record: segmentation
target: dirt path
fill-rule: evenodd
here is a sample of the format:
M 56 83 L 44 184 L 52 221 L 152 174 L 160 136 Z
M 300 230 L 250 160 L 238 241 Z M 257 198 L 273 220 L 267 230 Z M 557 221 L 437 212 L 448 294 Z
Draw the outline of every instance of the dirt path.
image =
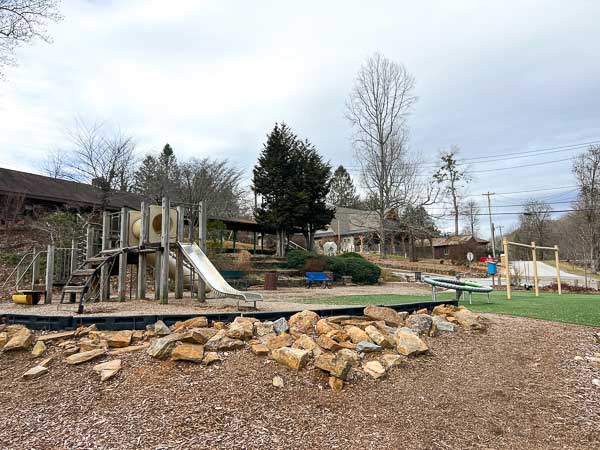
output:
M 187 449 L 191 448 L 414 449 L 569 449 L 600 448 L 600 391 L 591 384 L 592 377 L 599 377 L 600 369 L 590 369 L 584 361 L 574 361 L 572 357 L 600 351 L 600 346 L 593 341 L 591 328 L 511 317 L 488 316 L 490 327 L 484 335 L 462 332 L 429 340 L 432 355 L 409 360 L 401 367 L 390 372 L 387 379 L 376 381 L 361 379 L 350 384 L 339 394 L 328 389 L 325 376 L 317 370 L 294 372 L 244 351 L 229 353 L 221 366 L 207 368 L 183 363 L 159 362 L 142 353 L 123 355 L 123 369 L 113 380 L 100 384 L 89 363 L 71 368 L 59 359 L 51 368 L 50 374 L 34 381 L 22 382 L 19 377 L 32 363 L 24 353 L 0 355 L 0 395 L 2 399 L 3 422 L 0 431 L 0 449 L 117 448 Z M 272 376 L 281 374 L 285 384 L 280 390 L 271 385 Z

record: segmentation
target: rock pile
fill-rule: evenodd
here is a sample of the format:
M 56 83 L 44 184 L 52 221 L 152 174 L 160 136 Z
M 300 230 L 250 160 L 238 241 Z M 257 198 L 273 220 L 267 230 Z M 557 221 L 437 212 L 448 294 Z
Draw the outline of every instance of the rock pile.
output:
M 426 340 L 444 333 L 452 333 L 460 330 L 481 330 L 483 326 L 477 315 L 461 306 L 441 305 L 431 311 L 421 310 L 411 314 L 380 306 L 366 306 L 363 316 L 346 316 L 320 317 L 313 311 L 302 311 L 286 319 L 262 322 L 252 317 L 238 317 L 228 325 L 221 322 L 209 323 L 206 317 L 198 317 L 168 326 L 161 320 L 144 331 L 100 331 L 93 326 L 65 332 L 42 334 L 36 338 L 31 331 L 20 325 L 0 326 L 0 347 L 5 351 L 29 350 L 33 346 L 32 358 L 37 359 L 54 347 L 60 350 L 66 364 L 76 365 L 103 358 L 144 349 L 151 358 L 209 365 L 221 361 L 221 357 L 231 351 L 248 349 L 256 356 L 270 358 L 284 367 L 296 371 L 305 369 L 324 372 L 328 377 L 328 383 L 332 390 L 341 391 L 347 382 L 363 378 L 382 379 L 390 369 L 401 366 L 403 359 L 429 352 Z M 110 359 L 92 366 L 102 381 L 109 380 L 119 372 L 122 366 L 121 359 Z M 49 372 L 51 357 L 40 361 L 23 375 L 23 379 L 35 379 Z M 283 386 L 283 381 L 274 380 L 274 386 Z

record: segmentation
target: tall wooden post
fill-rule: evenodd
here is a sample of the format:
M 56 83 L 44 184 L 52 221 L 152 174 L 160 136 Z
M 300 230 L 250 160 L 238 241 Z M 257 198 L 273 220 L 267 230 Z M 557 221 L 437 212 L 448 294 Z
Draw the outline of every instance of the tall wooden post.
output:
M 147 260 L 147 252 L 142 251 L 138 253 L 137 285 L 136 295 L 137 299 L 145 299 L 146 295 L 146 282 Z M 148 225 L 148 206 L 145 202 L 141 202 L 140 213 L 141 211 L 140 226 L 140 232 L 138 248 L 143 250 L 148 240 L 149 223 Z
M 110 214 L 107 210 L 103 212 L 102 227 L 102 234 L 101 238 L 102 246 L 102 250 L 107 250 L 110 246 L 110 235 L 111 219 Z M 109 279 L 110 275 L 108 271 L 110 269 L 104 264 L 101 268 L 101 301 L 108 300 L 110 295 L 110 286 Z
M 177 244 L 176 253 L 176 263 L 175 286 L 175 298 L 179 299 L 183 298 L 184 282 L 183 252 Z M 176 238 L 176 242 L 183 241 L 184 237 L 184 206 L 177 206 L 177 219 Z
M 33 253 L 32 274 L 32 285 L 31 289 L 34 290 L 36 289 L 36 285 L 39 278 L 40 265 L 40 261 L 39 254 L 37 253 L 35 248 L 33 248 Z
M 163 305 L 168 303 L 169 284 L 168 285 L 169 277 L 169 260 L 170 256 L 169 252 L 170 248 L 169 236 L 170 226 L 170 202 L 168 197 L 163 197 L 162 202 L 162 208 L 161 213 L 162 213 L 161 236 L 161 263 L 159 275 L 160 277 L 160 301 Z
M 539 284 L 537 266 L 537 257 L 536 246 L 535 242 L 531 242 L 532 256 L 533 268 L 534 284 L 535 296 L 538 297 L 539 295 Z
M 559 250 L 558 245 L 554 246 L 555 259 L 556 271 L 557 281 L 558 291 L 558 295 L 562 294 L 561 280 L 560 273 L 560 269 Z
M 92 258 L 94 255 L 93 247 L 94 239 L 94 231 L 93 227 L 88 224 L 86 231 L 86 248 L 85 253 L 86 259 Z
M 119 239 L 121 252 L 119 255 L 118 287 L 118 301 L 122 302 L 126 300 L 126 286 L 127 264 L 127 253 L 125 250 L 128 244 L 128 215 L 129 217 L 128 209 L 125 207 L 121 209 L 120 220 L 120 230 Z
M 77 254 L 76 241 L 73 239 L 71 242 L 70 263 L 70 272 L 73 273 L 77 268 Z
M 55 249 L 53 245 L 48 245 L 47 252 L 46 274 L 45 281 L 46 294 L 45 295 L 45 303 L 52 303 L 54 274 L 54 255 Z
M 201 201 L 199 205 L 199 245 L 202 251 L 206 253 L 207 226 L 206 201 Z M 199 274 L 199 285 L 198 283 L 199 292 L 198 293 L 200 302 L 206 302 L 206 286 L 204 281 Z
M 503 238 L 503 249 L 505 257 L 505 270 L 506 284 L 506 288 L 507 300 L 511 300 L 511 283 L 510 274 L 509 251 L 508 242 L 507 238 Z

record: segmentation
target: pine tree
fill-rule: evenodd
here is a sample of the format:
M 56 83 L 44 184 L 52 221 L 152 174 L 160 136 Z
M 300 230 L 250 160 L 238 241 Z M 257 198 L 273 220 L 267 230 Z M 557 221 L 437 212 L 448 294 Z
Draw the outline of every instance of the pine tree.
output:
M 353 181 L 347 170 L 341 165 L 334 172 L 331 182 L 330 192 L 327 200 L 334 205 L 342 207 L 354 208 L 358 205 L 359 201 Z
M 136 191 L 145 195 L 157 203 L 161 201 L 164 196 L 175 197 L 178 193 L 178 176 L 179 170 L 176 158 L 172 147 L 167 143 L 161 152 L 157 157 L 153 155 L 146 155 L 141 164 L 134 174 L 134 187 Z

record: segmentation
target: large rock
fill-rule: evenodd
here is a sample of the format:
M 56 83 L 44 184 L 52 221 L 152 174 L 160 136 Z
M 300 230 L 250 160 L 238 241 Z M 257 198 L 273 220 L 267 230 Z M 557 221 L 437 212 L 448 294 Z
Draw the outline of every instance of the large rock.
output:
M 8 333 L 4 332 L 0 332 L 0 348 L 2 348 L 5 346 L 9 339 L 8 337 Z
M 350 338 L 351 342 L 357 344 L 364 341 L 370 342 L 369 335 L 362 329 L 356 326 L 349 326 L 345 328 L 345 332 L 347 333 Z
M 309 351 L 315 356 L 321 353 L 321 349 L 312 338 L 305 334 L 302 334 L 293 344 L 293 348 L 298 348 Z
M 366 335 L 367 334 L 371 341 L 380 346 L 384 348 L 393 348 L 393 338 L 389 335 L 384 333 L 373 325 L 370 325 L 365 328 Z
M 78 346 L 79 344 L 79 351 L 84 352 L 95 349 L 105 348 L 109 346 L 108 345 L 106 341 L 101 341 L 97 339 L 92 339 L 84 338 L 79 341 Z
M 373 305 L 368 305 L 364 310 L 364 315 L 369 318 L 376 321 L 384 321 L 388 325 L 396 327 L 402 325 L 403 321 L 402 315 L 393 309 L 388 307 L 377 306 Z
M 324 353 L 315 358 L 315 366 L 320 369 L 325 371 L 339 379 L 345 380 L 352 366 L 349 360 L 338 354 L 328 353 Z
M 323 334 L 326 334 L 332 331 L 340 330 L 342 329 L 340 325 L 329 322 L 327 319 L 321 319 L 319 320 L 318 320 L 315 326 L 315 331 L 318 337 L 319 336 Z
M 369 341 L 360 341 L 356 346 L 356 351 L 360 353 L 368 353 L 377 352 L 382 350 L 382 347 Z
M 243 348 L 246 344 L 242 341 L 237 339 L 233 339 L 227 336 L 225 330 L 221 330 L 207 342 L 206 341 L 205 348 L 206 351 L 224 351 L 235 350 Z
M 202 361 L 202 365 L 208 366 L 212 364 L 217 362 L 221 362 L 221 358 L 219 357 L 218 353 L 214 352 L 207 352 L 204 357 Z
M 320 317 L 313 311 L 308 310 L 304 310 L 291 316 L 288 322 L 290 329 L 290 334 L 297 336 L 304 334 L 313 334 L 315 331 L 315 327 Z
M 401 328 L 396 334 L 395 339 L 396 348 L 399 353 L 406 356 L 410 356 L 419 354 L 424 353 L 428 351 L 428 347 L 417 335 L 407 332 L 403 331 Z
M 153 331 L 159 336 L 165 336 L 170 334 L 171 332 L 170 328 L 161 320 L 159 320 L 154 324 L 153 329 Z
M 106 354 L 103 349 L 95 349 L 89 351 L 80 353 L 76 353 L 67 357 L 66 360 L 67 364 L 74 365 L 80 364 L 100 357 Z
M 131 343 L 133 332 L 129 330 L 123 330 L 121 331 L 116 331 L 102 334 L 106 337 L 106 340 L 109 347 L 115 347 L 120 348 L 129 346 Z
M 253 325 L 256 319 L 243 317 L 236 317 L 234 321 L 230 325 L 226 332 L 227 336 L 234 339 L 245 340 L 251 339 L 253 336 L 254 327 Z
M 341 359 L 346 361 L 353 367 L 359 367 L 361 364 L 361 359 L 359 353 L 354 350 L 346 349 L 342 349 L 337 352 L 337 356 Z
M 452 315 L 457 309 L 457 307 L 453 305 L 449 305 L 441 304 L 443 305 L 438 305 L 432 309 L 432 316 L 440 315 L 441 316 L 445 316 Z
M 178 322 L 174 324 L 173 328 L 175 332 L 180 332 L 188 329 L 195 328 L 201 328 L 208 327 L 208 319 L 203 316 L 199 316 L 184 321 Z
M 116 359 L 114 360 L 108 361 L 104 363 L 98 364 L 93 367 L 93 370 L 100 375 L 100 381 L 103 382 L 115 376 L 117 372 L 121 369 L 121 359 Z
M 344 386 L 344 382 L 343 380 L 333 376 L 328 377 L 328 383 L 331 388 L 334 392 L 338 392 L 342 391 Z
M 76 337 L 80 337 L 88 335 L 89 333 L 93 331 L 97 331 L 97 327 L 96 324 L 92 324 L 88 326 L 82 326 L 78 327 L 75 331 L 75 335 Z
M 38 365 L 36 365 L 23 374 L 22 377 L 24 379 L 29 380 L 37 378 L 47 373 L 48 373 L 48 368 L 44 366 Z
M 335 351 L 339 350 L 343 348 L 340 344 L 333 339 L 328 336 L 324 334 L 324 335 L 319 336 L 317 339 L 317 344 L 322 348 L 326 350 Z
M 345 326 L 355 326 L 364 330 L 367 326 L 375 324 L 373 320 L 359 319 L 347 319 L 349 320 L 345 320 L 341 321 L 341 324 Z
M 405 326 L 414 330 L 420 335 L 424 335 L 428 334 L 431 328 L 432 322 L 432 317 L 426 314 L 414 314 L 407 317 L 405 321 Z
M 182 340 L 191 343 L 204 344 L 207 342 L 218 333 L 218 330 L 213 328 L 192 328 L 187 331 L 188 337 Z
M 289 326 L 287 320 L 283 317 L 282 317 L 272 322 L 274 332 L 278 334 L 287 332 L 289 330 Z
M 327 335 L 324 335 L 338 342 L 344 342 L 350 340 L 350 337 L 346 331 L 342 329 L 338 330 L 333 330 L 325 334 Z
M 259 343 L 251 346 L 251 350 L 255 355 L 260 356 L 265 356 L 269 354 L 270 350 L 266 345 Z
M 386 369 L 389 369 L 393 367 L 397 367 L 401 365 L 402 363 L 402 357 L 396 354 L 392 353 L 386 353 L 382 355 L 381 359 L 383 364 Z
M 169 356 L 177 341 L 181 340 L 183 338 L 187 336 L 182 333 L 173 333 L 166 336 L 154 340 L 150 346 L 147 350 L 147 354 L 153 357 L 161 359 Z
M 174 348 L 171 353 L 171 359 L 177 361 L 188 361 L 198 363 L 202 361 L 204 354 L 204 346 L 197 344 L 186 343 L 182 343 Z
M 469 310 L 461 306 L 457 310 L 452 313 L 452 316 L 457 319 L 458 322 L 461 327 L 466 330 L 480 330 L 485 327 L 479 322 L 479 315 L 475 314 Z
M 279 363 L 288 367 L 292 369 L 298 370 L 305 366 L 308 361 L 311 353 L 305 350 L 292 348 L 288 347 L 283 347 L 273 350 L 271 354 L 272 358 Z
M 264 322 L 256 321 L 258 322 L 254 322 L 253 327 L 254 335 L 258 337 L 262 337 L 274 333 L 274 327 L 273 322 L 269 321 Z
M 364 365 L 363 370 L 373 378 L 376 379 L 381 378 L 384 374 L 385 376 L 385 369 L 382 364 L 378 361 L 369 361 Z
M 294 341 L 294 339 L 291 335 L 287 334 L 281 334 L 279 335 L 271 335 L 266 338 L 265 345 L 271 350 L 273 350 L 284 347 L 288 347 L 292 345 Z
M 4 351 L 23 350 L 27 350 L 31 346 L 34 337 L 31 331 L 24 327 L 14 333 L 12 336 L 4 346 L 3 349 Z
M 32 351 L 32 358 L 36 358 L 42 355 L 46 350 L 46 346 L 43 341 L 38 341 L 34 346 L 34 347 Z
M 436 315 L 432 317 L 432 325 L 429 333 L 431 337 L 432 336 L 436 336 L 441 333 L 446 332 L 453 332 L 457 331 L 458 327 L 454 324 L 446 320 L 445 316 L 441 315 Z

